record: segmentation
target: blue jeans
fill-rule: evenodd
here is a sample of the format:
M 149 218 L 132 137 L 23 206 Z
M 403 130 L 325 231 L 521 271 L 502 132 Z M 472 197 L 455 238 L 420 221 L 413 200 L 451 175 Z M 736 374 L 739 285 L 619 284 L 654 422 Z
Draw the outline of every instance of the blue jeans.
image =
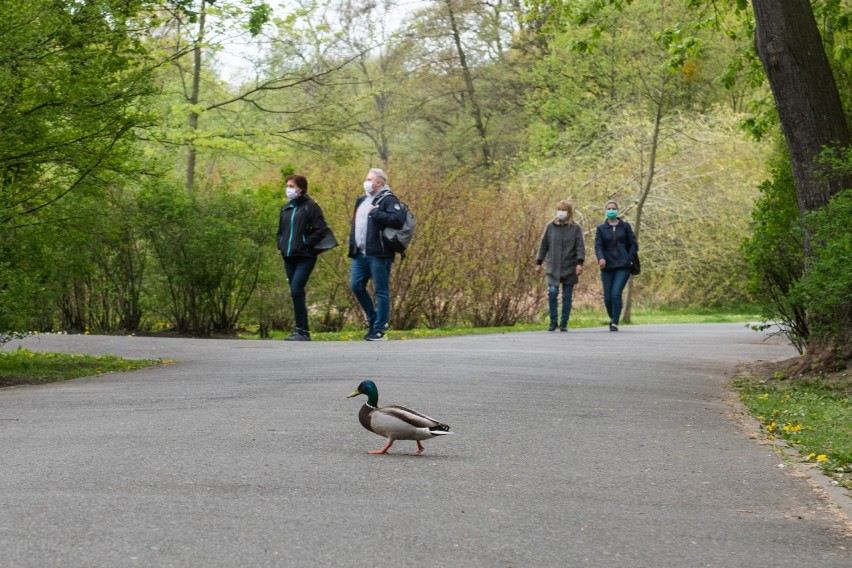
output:
M 572 306 L 573 288 L 573 284 L 562 284 L 562 310 L 561 319 L 559 322 L 560 327 L 566 327 L 569 320 Z M 548 285 L 549 311 L 551 324 L 556 325 L 557 321 L 557 310 L 558 304 L 559 286 L 554 286 Z
M 612 323 L 618 326 L 622 308 L 622 294 L 630 276 L 630 268 L 620 268 L 615 270 L 602 270 L 601 275 L 605 307 Z
M 393 262 L 393 257 L 366 256 L 362 252 L 358 252 L 351 264 L 351 289 L 362 308 L 368 321 L 371 332 L 384 332 L 389 320 L 390 312 L 390 293 L 389 288 L 391 267 Z M 376 298 L 376 304 L 367 290 L 368 280 L 373 280 L 373 287 Z
M 284 257 L 285 269 L 290 287 L 290 294 L 293 302 L 295 323 L 297 331 L 307 334 L 309 330 L 305 288 L 309 278 L 316 264 L 316 257 Z

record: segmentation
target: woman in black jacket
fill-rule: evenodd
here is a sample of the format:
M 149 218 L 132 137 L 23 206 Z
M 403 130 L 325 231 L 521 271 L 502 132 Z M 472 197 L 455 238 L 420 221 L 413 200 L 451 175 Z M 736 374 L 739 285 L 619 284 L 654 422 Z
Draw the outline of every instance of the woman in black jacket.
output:
M 630 224 L 618 217 L 618 202 L 611 200 L 605 204 L 606 220 L 596 227 L 595 248 L 601 272 L 605 307 L 610 319 L 609 331 L 617 331 L 622 309 L 622 293 L 630 277 L 633 260 L 638 251 L 638 244 L 634 233 Z
M 316 263 L 317 255 L 313 249 L 330 231 L 320 206 L 308 196 L 308 183 L 306 177 L 299 175 L 291 175 L 286 178 L 286 191 L 289 201 L 281 208 L 277 238 L 278 248 L 282 255 L 289 284 L 294 310 L 295 328 L 292 334 L 284 340 L 292 341 L 310 341 L 306 300 L 306 285 Z

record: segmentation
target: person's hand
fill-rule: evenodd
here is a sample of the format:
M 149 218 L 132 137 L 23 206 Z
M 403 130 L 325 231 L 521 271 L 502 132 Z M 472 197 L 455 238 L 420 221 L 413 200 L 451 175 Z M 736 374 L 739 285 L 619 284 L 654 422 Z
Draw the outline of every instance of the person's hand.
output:
M 577 264 L 576 267 L 576 273 L 578 276 L 582 274 L 583 270 L 583 265 L 581 264 Z
M 600 259 L 599 262 L 599 266 L 602 270 L 605 267 L 606 263 L 605 259 Z
M 536 264 L 535 268 L 536 272 L 541 272 L 543 265 L 541 264 Z

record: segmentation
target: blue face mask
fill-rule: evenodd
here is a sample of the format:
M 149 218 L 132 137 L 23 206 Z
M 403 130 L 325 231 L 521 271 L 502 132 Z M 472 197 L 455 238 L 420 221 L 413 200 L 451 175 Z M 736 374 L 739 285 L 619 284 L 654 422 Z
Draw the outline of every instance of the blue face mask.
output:
M 606 211 L 606 217 L 611 220 L 616 218 L 618 215 L 618 211 L 616 210 L 610 209 Z

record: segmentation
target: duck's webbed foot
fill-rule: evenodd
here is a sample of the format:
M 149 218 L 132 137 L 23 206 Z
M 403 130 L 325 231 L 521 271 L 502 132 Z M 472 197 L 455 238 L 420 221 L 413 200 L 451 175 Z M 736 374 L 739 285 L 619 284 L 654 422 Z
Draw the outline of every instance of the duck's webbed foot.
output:
M 425 449 L 424 447 L 419 440 L 416 441 L 417 445 L 417 451 L 410 454 L 408 455 L 414 456 L 418 456 L 422 454 Z
M 385 454 L 390 449 L 394 442 L 393 440 L 389 440 L 387 444 L 382 448 L 379 450 L 370 451 L 367 453 L 374 455 L 378 455 Z

